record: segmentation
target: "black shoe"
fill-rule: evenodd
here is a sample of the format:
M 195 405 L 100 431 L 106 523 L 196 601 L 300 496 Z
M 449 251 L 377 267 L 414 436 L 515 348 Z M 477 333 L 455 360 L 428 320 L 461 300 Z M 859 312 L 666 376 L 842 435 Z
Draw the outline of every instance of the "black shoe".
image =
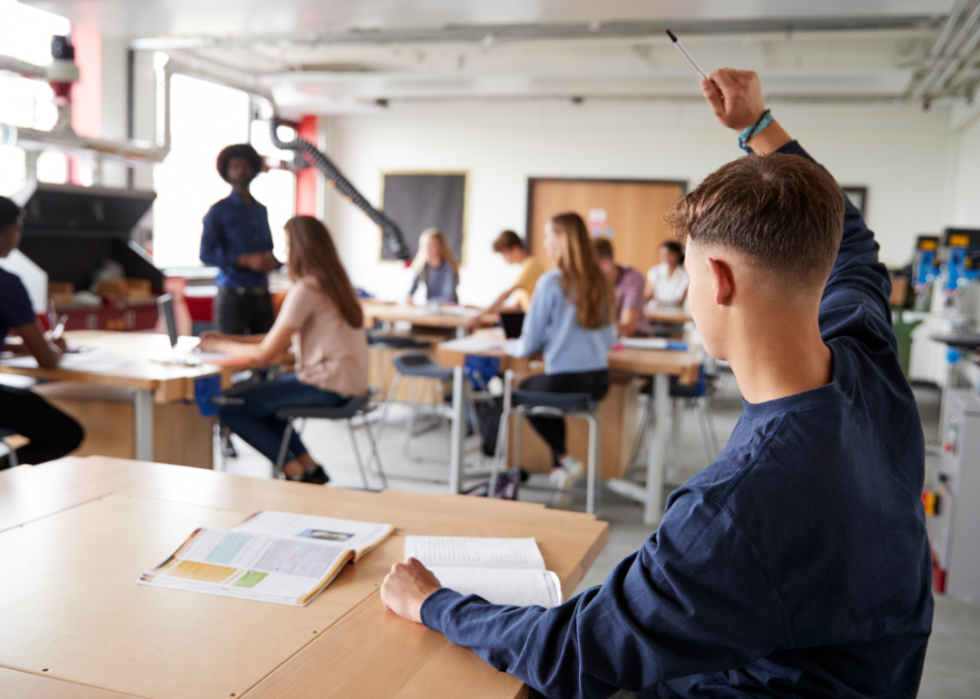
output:
M 321 466 L 317 465 L 312 469 L 306 471 L 300 480 L 302 482 L 322 485 L 327 483 L 330 481 L 330 477 Z

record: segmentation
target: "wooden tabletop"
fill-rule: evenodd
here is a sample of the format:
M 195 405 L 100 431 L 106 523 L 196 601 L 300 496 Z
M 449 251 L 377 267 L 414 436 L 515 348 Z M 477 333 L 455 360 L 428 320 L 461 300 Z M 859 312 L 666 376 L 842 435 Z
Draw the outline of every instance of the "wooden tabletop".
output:
M 611 350 L 608 354 L 609 368 L 613 370 L 627 371 L 646 376 L 665 374 L 678 377 L 681 384 L 689 384 L 697 381 L 702 360 L 696 347 L 685 351 L 634 349 L 619 348 Z M 453 349 L 451 344 L 443 343 L 436 346 L 435 352 L 437 360 L 445 366 L 462 366 L 466 356 L 472 355 L 496 357 L 502 359 L 502 369 L 511 369 L 518 373 L 526 373 L 530 367 L 527 359 L 510 357 L 499 349 L 461 352 Z M 501 344 L 505 341 L 502 329 L 498 328 L 477 331 L 471 338 L 475 341 L 497 342 Z
M 688 322 L 692 322 L 693 318 L 688 311 L 683 308 L 663 307 L 652 307 L 648 306 L 643 310 L 647 319 L 653 322 L 670 323 L 682 324 Z
M 205 698 L 439 697 L 456 695 L 463 686 L 467 697 L 524 697 L 527 689 L 515 678 L 495 671 L 469 651 L 451 644 L 442 636 L 386 611 L 377 590 L 393 563 L 403 559 L 405 534 L 535 537 L 548 568 L 559 576 L 566 598 L 575 589 L 606 543 L 609 527 L 592 516 L 530 504 L 452 495 L 431 496 L 391 491 L 376 493 L 249 478 L 176 466 L 92 457 L 69 458 L 35 467 L 23 466 L 0 472 L 0 558 L 19 564 L 5 567 L 0 590 L 0 696 L 55 696 L 76 699 L 109 699 L 118 695 L 166 699 Z M 355 565 L 350 565 L 310 606 L 298 608 L 136 585 L 138 575 L 163 561 L 197 526 L 231 526 L 261 508 L 395 524 L 396 533 Z
M 50 380 L 97 384 L 103 386 L 118 387 L 153 391 L 155 403 L 163 403 L 194 399 L 193 380 L 199 377 L 230 371 L 229 367 L 221 368 L 209 365 L 193 366 L 171 365 L 150 361 L 149 357 L 165 357 L 170 348 L 169 338 L 165 335 L 152 333 L 101 331 L 69 331 L 63 335 L 70 346 L 103 349 L 130 360 L 129 364 L 107 371 L 89 371 L 75 370 L 59 367 L 52 369 L 12 366 L 5 362 L 0 362 L 0 372 Z
M 452 328 L 465 327 L 472 317 L 452 312 L 452 309 L 462 309 L 461 305 L 446 307 L 444 312 L 440 312 L 429 306 L 409 306 L 376 301 L 368 301 L 362 300 L 361 305 L 364 312 L 366 327 L 372 327 L 376 321 L 387 322 L 407 321 L 417 326 L 435 328 Z M 499 318 L 495 314 L 481 317 L 481 324 L 495 324 Z

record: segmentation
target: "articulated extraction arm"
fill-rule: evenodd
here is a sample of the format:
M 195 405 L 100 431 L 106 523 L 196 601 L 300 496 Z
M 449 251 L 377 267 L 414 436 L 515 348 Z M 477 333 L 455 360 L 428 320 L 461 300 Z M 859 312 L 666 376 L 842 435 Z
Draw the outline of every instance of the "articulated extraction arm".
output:
M 322 173 L 336 188 L 343 195 L 366 214 L 382 231 L 384 243 L 391 254 L 402 260 L 409 260 L 409 253 L 398 225 L 381 211 L 374 208 L 343 175 L 324 153 L 320 151 L 312 144 L 298 136 L 291 141 L 285 142 L 278 137 L 277 130 L 279 123 L 275 118 L 271 120 L 271 140 L 274 146 L 280 149 L 296 151 L 304 155 L 311 164 L 317 166 Z

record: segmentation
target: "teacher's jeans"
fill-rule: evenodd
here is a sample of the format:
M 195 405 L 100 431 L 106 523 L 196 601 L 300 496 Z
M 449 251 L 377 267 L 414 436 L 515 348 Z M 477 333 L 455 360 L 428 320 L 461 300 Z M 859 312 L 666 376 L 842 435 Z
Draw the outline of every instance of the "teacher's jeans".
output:
M 287 422 L 276 417 L 274 413 L 283 408 L 301 406 L 336 407 L 348 401 L 347 397 L 302 383 L 290 372 L 277 379 L 260 384 L 235 394 L 235 398 L 244 399 L 244 404 L 222 406 L 220 413 L 220 420 L 242 439 L 274 463 L 277 459 Z M 285 463 L 309 452 L 295 431 L 291 437 Z

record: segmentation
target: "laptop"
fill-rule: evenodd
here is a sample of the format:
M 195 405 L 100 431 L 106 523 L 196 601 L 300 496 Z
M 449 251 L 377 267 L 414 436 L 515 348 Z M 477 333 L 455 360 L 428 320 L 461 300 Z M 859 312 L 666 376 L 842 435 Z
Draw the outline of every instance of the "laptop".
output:
M 507 339 L 515 339 L 520 337 L 522 332 L 524 319 L 526 314 L 523 312 L 502 312 L 500 315 L 501 322 Z
M 194 353 L 194 347 L 198 342 L 196 338 L 185 338 L 189 343 L 180 342 L 176 321 L 173 297 L 169 292 L 158 297 L 157 302 L 159 312 L 163 320 L 170 343 L 172 349 L 163 357 L 155 357 L 151 360 L 162 363 L 195 366 L 202 364 L 200 356 Z

